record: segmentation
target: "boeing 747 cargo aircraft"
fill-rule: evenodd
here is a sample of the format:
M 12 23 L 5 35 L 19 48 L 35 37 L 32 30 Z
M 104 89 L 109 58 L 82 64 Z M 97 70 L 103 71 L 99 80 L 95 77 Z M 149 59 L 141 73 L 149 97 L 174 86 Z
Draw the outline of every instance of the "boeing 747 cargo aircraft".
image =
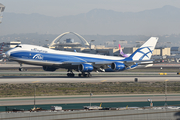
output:
M 84 77 L 91 77 L 91 72 L 94 71 L 98 71 L 105 72 L 112 71 L 114 72 L 137 68 L 140 67 L 145 67 L 149 66 L 153 64 L 153 60 L 151 60 L 151 56 L 158 40 L 158 38 L 156 37 L 152 37 L 147 41 L 138 49 L 128 57 L 125 58 L 123 57 L 108 56 L 93 54 L 80 53 L 76 52 L 60 51 L 33 45 L 21 44 L 18 45 L 14 48 L 6 52 L 6 56 L 11 60 L 13 60 L 19 62 L 21 66 L 23 64 L 21 63 L 28 64 L 42 66 L 43 70 L 48 71 L 54 71 L 59 68 L 64 68 L 68 70 L 67 76 L 70 77 L 74 77 L 73 69 L 74 70 L 80 72 L 79 77 L 83 76 Z M 22 68 L 20 67 L 20 72 Z

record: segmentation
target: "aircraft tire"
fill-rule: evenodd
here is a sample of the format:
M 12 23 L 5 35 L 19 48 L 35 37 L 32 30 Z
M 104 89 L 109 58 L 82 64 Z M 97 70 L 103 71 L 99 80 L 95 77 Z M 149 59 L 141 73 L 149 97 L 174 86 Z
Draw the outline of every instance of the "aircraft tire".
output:
M 74 74 L 71 74 L 71 77 L 74 77 Z
M 87 75 L 88 74 L 83 74 L 83 77 L 86 77 Z
M 23 68 L 19 68 L 19 71 L 23 71 Z
M 67 73 L 67 76 L 70 77 L 74 77 L 74 74 L 72 73 Z
M 79 77 L 83 76 L 81 75 L 83 74 L 78 74 Z

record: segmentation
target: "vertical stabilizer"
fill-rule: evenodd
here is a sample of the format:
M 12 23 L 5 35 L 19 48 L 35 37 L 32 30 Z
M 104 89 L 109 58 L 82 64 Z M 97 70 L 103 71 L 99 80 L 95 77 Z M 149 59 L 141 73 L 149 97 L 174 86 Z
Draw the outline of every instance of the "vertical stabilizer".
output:
M 125 58 L 130 57 L 126 54 L 124 54 L 120 44 L 119 45 L 119 52 L 120 56 L 124 57 Z
M 131 60 L 150 60 L 151 57 L 155 47 L 158 40 L 158 38 L 156 37 L 152 37 L 147 41 L 138 49 L 129 57 Z

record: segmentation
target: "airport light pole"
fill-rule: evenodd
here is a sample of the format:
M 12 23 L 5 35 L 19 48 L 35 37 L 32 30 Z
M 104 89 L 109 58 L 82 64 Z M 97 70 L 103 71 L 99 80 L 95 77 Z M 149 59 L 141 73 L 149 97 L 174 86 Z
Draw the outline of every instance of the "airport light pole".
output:
M 36 99 L 36 84 L 35 83 L 40 82 L 38 81 L 34 81 L 31 83 L 34 83 L 34 102 L 34 106 L 33 110 L 35 110 L 35 105 L 36 101 L 35 103 Z
M 92 49 L 92 43 L 96 40 L 91 40 L 90 43 L 90 49 Z
M 48 39 L 44 41 L 46 41 L 45 45 L 46 43 L 46 46 L 48 46 L 48 42 L 49 40 Z
M 115 47 L 115 44 L 116 40 L 113 40 L 113 47 Z
M 150 102 L 150 107 L 153 107 L 152 99 L 148 98 L 147 101 Z
M 34 84 L 34 110 L 35 108 L 35 104 L 36 92 L 36 86 Z
M 167 83 L 168 79 L 166 80 L 165 81 L 165 105 L 164 105 L 166 109 L 167 107 Z
M 95 41 L 96 40 L 91 40 L 91 43 Z
M 91 98 L 93 94 L 92 92 L 91 94 L 91 88 L 90 90 L 90 108 L 91 106 Z

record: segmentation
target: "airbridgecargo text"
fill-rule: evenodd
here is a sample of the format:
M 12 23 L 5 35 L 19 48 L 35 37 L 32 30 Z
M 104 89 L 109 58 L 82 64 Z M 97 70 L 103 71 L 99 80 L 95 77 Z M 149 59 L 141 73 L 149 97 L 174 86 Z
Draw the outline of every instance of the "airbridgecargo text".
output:
M 39 50 L 35 48 L 33 49 L 31 49 L 31 51 L 44 53 L 46 53 L 48 52 L 43 50 Z

